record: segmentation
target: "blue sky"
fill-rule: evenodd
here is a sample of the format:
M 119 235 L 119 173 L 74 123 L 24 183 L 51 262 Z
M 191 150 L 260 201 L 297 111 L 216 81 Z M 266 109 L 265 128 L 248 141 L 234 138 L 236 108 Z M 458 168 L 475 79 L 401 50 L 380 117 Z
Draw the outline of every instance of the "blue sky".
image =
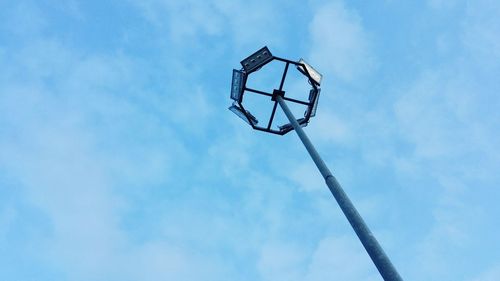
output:
M 293 59 L 305 58 L 325 76 L 317 115 L 305 130 L 345 189 L 405 280 L 500 280 L 499 208 L 500 160 L 500 3 L 492 0 L 460 1 L 306 1 L 152 0 L 134 1 L 0 1 L 0 280 L 382 280 L 293 132 L 283 137 L 254 132 L 228 110 L 231 68 L 239 68 L 239 61 L 266 44 L 275 55 Z

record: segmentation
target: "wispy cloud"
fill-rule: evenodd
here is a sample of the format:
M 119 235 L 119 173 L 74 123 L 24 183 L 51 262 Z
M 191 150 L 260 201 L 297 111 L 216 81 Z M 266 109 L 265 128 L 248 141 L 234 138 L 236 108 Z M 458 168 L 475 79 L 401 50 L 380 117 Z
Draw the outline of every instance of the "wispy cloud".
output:
M 364 30 L 361 17 L 353 10 L 348 9 L 342 1 L 334 1 L 319 8 L 312 21 L 309 27 L 311 35 L 311 59 L 318 68 L 322 69 L 332 76 L 348 81 L 358 78 L 362 75 L 367 73 L 375 66 L 375 58 L 372 54 L 370 48 L 370 42 L 367 32 Z

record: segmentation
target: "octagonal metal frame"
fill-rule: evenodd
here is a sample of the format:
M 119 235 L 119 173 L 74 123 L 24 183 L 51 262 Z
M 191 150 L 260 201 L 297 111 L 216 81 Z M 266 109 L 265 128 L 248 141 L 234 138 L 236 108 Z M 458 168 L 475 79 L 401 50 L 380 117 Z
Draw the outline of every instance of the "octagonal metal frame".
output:
M 278 104 L 276 97 L 279 95 L 286 101 L 307 106 L 304 117 L 296 120 L 303 127 L 307 126 L 311 117 L 315 115 L 318 100 L 320 92 L 319 81 L 314 81 L 305 64 L 299 61 L 294 61 L 274 56 L 270 52 L 267 47 L 263 48 L 241 61 L 243 68 L 239 70 L 233 69 L 233 80 L 232 84 L 231 97 L 234 101 L 232 106 L 228 108 L 234 112 L 254 128 L 253 129 L 279 135 L 283 135 L 293 130 L 292 124 L 288 123 L 281 126 L 278 126 L 279 130 L 272 128 L 273 123 Z M 272 61 L 279 61 L 285 64 L 279 87 L 271 93 L 247 87 L 246 83 L 250 74 L 257 71 Z M 309 93 L 309 98 L 307 101 L 286 97 L 283 88 L 290 64 L 296 66 L 299 72 L 303 74 L 307 78 L 309 83 L 312 87 Z M 243 105 L 244 93 L 258 94 L 270 97 L 274 104 L 271 114 L 266 126 L 259 126 L 257 120 Z

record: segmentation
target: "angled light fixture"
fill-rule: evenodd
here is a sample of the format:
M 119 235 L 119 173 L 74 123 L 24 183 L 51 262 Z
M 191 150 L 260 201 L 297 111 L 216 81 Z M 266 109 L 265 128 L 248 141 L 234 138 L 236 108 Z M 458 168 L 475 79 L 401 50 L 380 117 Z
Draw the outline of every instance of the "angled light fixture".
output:
M 245 59 L 241 61 L 241 64 L 246 73 L 248 74 L 254 71 L 255 71 L 266 64 L 272 60 L 273 60 L 273 56 L 267 47 L 262 48 Z
M 297 67 L 298 70 L 305 75 L 311 78 L 314 83 L 318 86 L 320 86 L 322 78 L 322 74 L 321 74 L 317 71 L 309 64 L 303 59 L 302 58 L 299 60 L 299 64 Z
M 233 69 L 232 79 L 231 92 L 231 97 L 234 101 L 241 102 L 243 90 L 243 83 L 244 75 L 243 71 L 239 70 Z
M 235 103 L 229 107 L 229 110 L 236 114 L 238 116 L 246 122 L 251 125 L 254 126 L 258 124 L 258 120 L 247 110 L 245 110 Z
M 304 115 L 306 118 L 309 114 L 309 117 L 314 117 L 316 114 L 317 107 L 320 93 L 321 89 L 319 88 L 315 89 L 312 89 L 310 90 L 309 99 L 310 104 L 312 104 L 312 106 L 308 107 Z
M 277 127 L 283 132 L 286 133 L 294 129 L 292 124 L 290 123 L 285 124 Z M 298 124 L 302 127 L 303 127 L 307 126 L 308 122 L 305 118 L 299 118 L 301 119 L 297 119 Z

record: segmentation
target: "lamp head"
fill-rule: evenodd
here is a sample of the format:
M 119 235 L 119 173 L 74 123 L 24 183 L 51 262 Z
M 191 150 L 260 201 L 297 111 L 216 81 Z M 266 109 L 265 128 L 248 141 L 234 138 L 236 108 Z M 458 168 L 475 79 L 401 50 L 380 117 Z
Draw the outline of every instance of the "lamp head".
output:
M 276 126 L 273 127 L 276 110 L 278 103 L 277 96 L 281 96 L 286 101 L 307 107 L 303 117 L 296 120 L 304 128 L 309 122 L 310 118 L 315 116 L 317 107 L 320 90 L 320 84 L 322 79 L 322 75 L 301 58 L 298 62 L 273 56 L 267 47 L 263 47 L 248 57 L 241 61 L 242 69 L 233 69 L 231 91 L 231 97 L 233 104 L 228 108 L 247 123 L 252 126 L 253 129 L 279 135 L 283 135 L 294 129 L 290 123 Z M 277 77 L 281 82 L 279 88 L 269 92 L 251 88 L 247 86 L 247 82 L 251 79 L 251 75 L 272 62 L 284 64 L 284 69 L 281 77 Z M 307 99 L 296 99 L 287 97 L 284 89 L 284 85 L 289 69 L 289 65 L 294 65 L 297 70 L 305 77 L 311 86 Z M 257 119 L 244 105 L 245 95 L 261 95 L 269 97 L 274 104 L 270 117 L 267 124 L 261 125 Z

